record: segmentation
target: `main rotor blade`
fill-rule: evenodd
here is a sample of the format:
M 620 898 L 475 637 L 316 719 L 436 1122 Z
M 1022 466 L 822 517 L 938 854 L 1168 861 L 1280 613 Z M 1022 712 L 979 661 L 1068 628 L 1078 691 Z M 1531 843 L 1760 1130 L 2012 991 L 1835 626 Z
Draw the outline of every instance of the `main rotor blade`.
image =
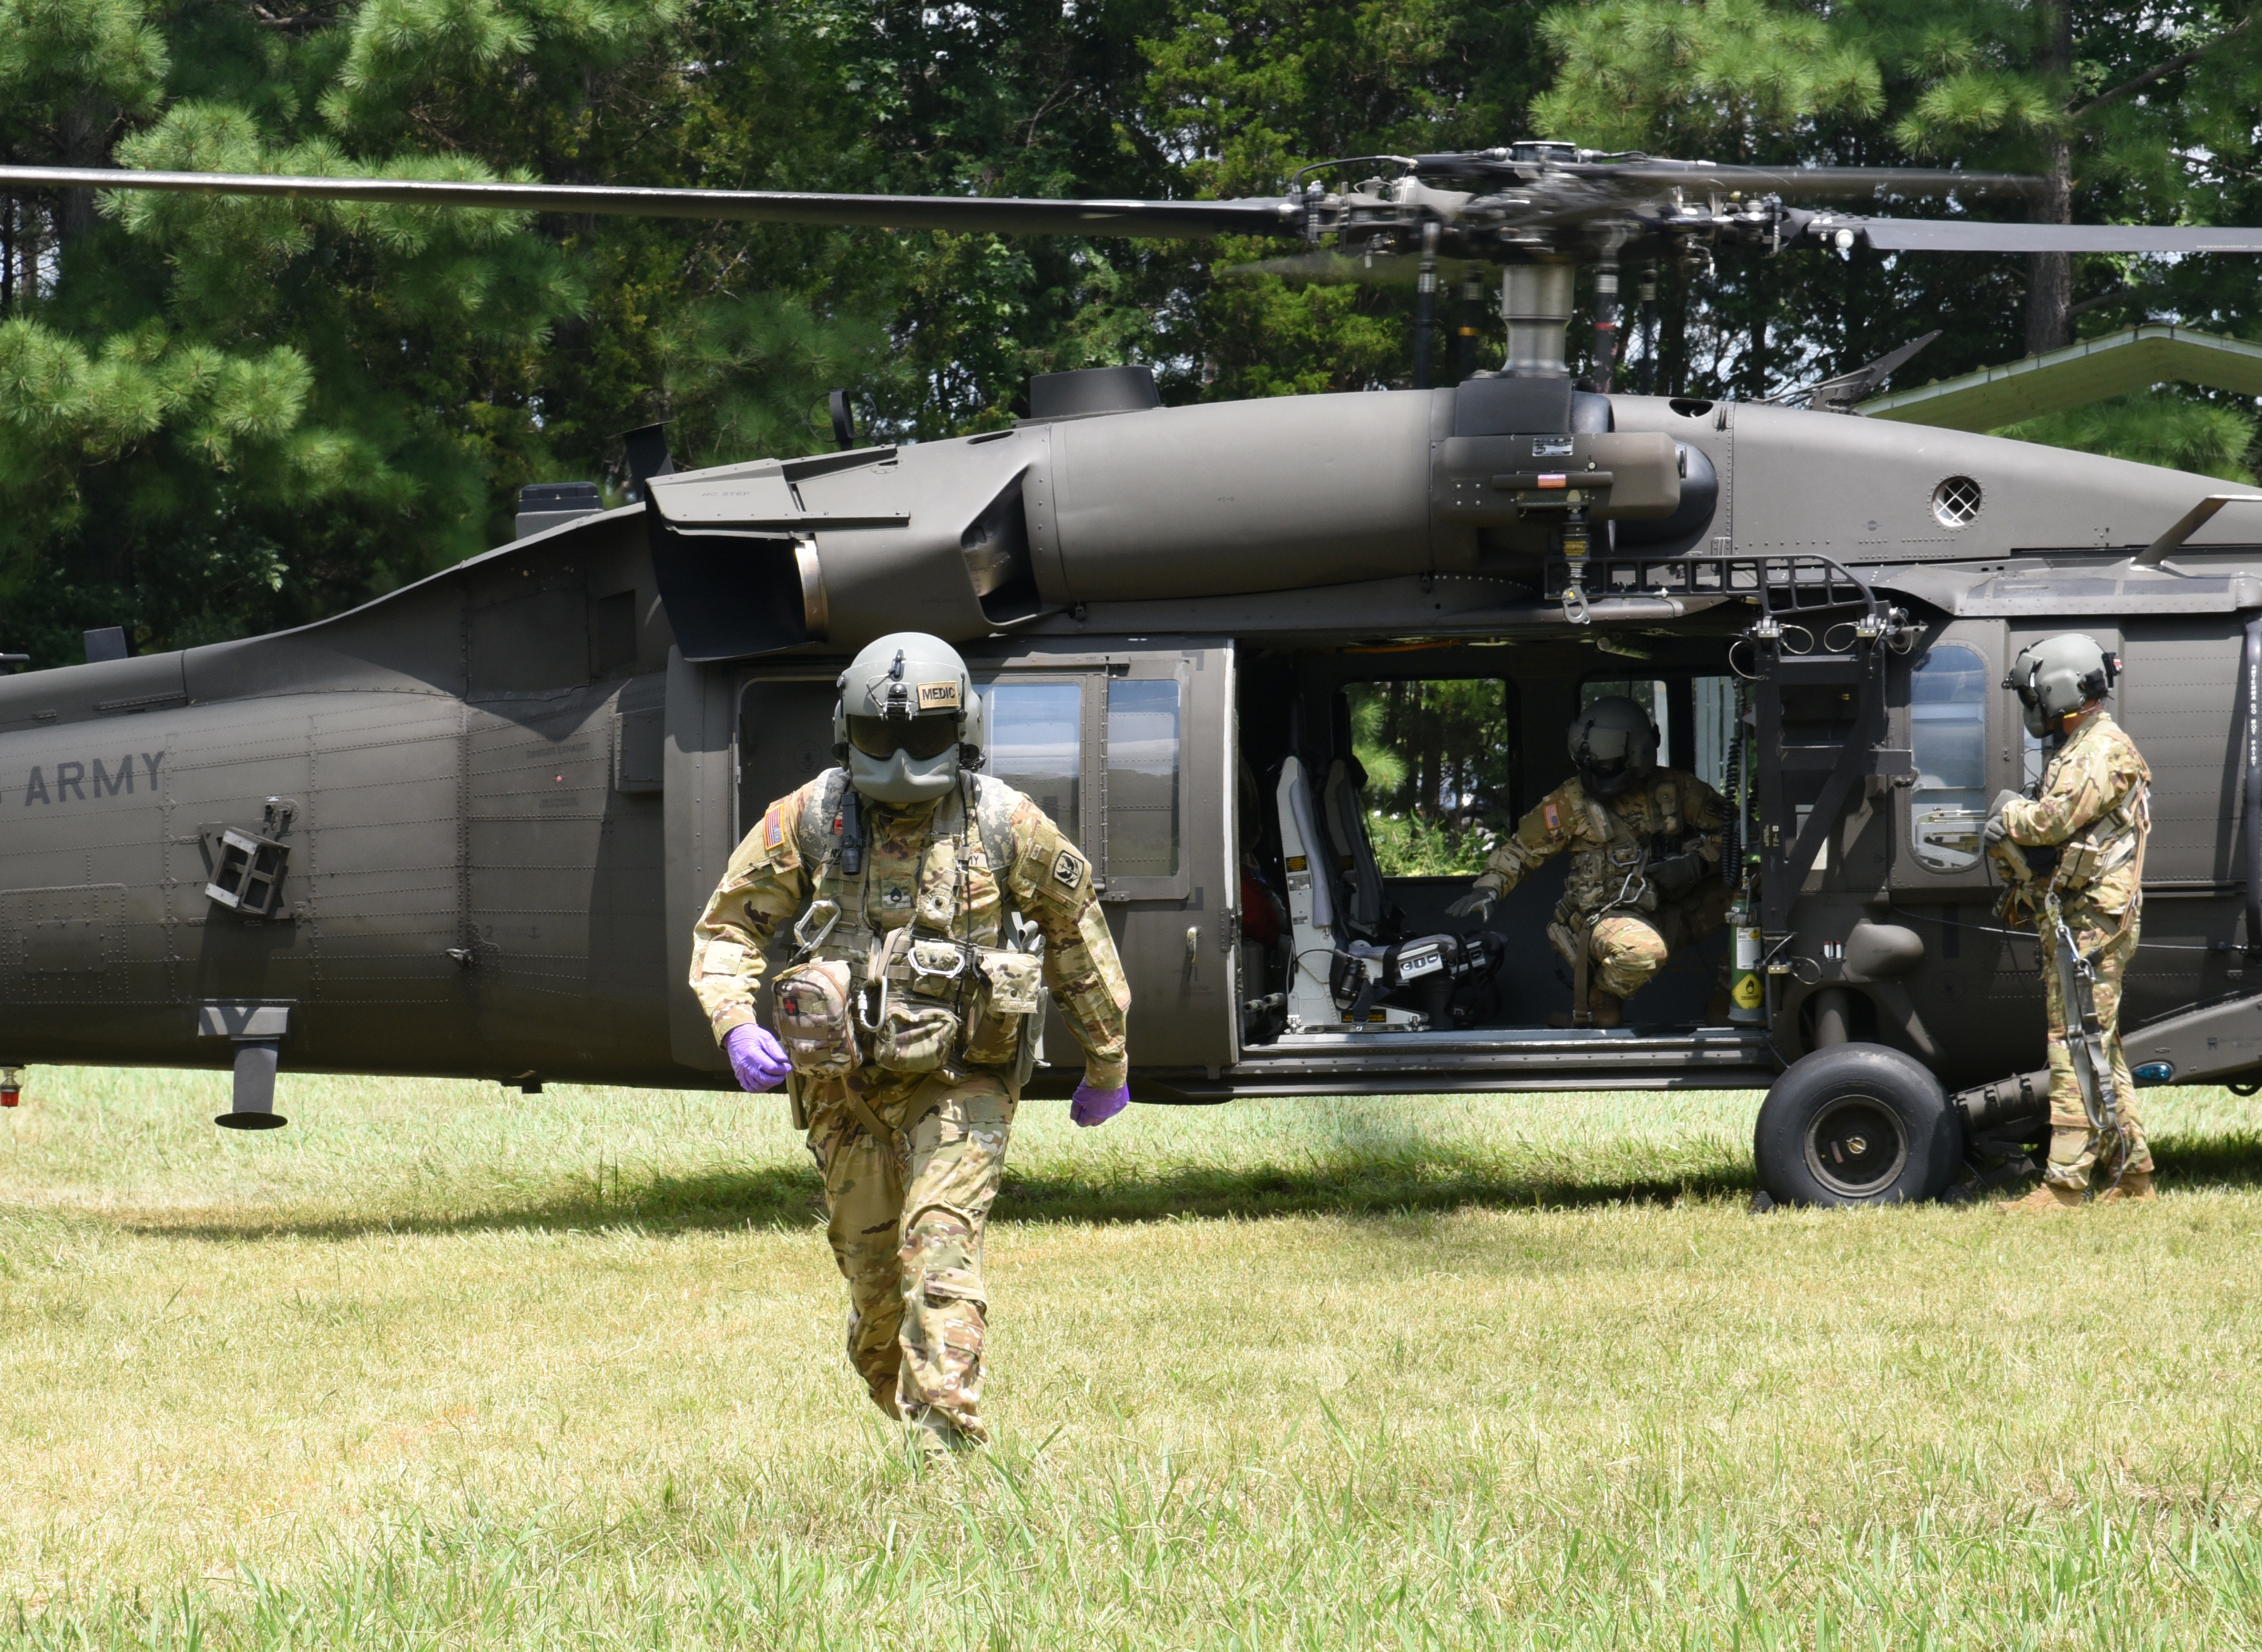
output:
M 1843 227 L 1855 230 L 1872 248 L 1881 251 L 1960 251 L 2002 253 L 2077 252 L 2154 253 L 2262 252 L 2262 228 L 2235 227 L 2062 225 L 1839 218 L 1818 219 L 1807 226 L 1807 234 L 1824 239 Z
M 90 188 L 525 211 L 796 224 L 829 226 L 1198 239 L 1228 233 L 1296 233 L 1302 225 L 1302 205 L 1286 197 L 1212 201 L 886 196 L 372 178 L 344 178 L 0 166 L 0 190 Z
M 1221 273 L 1230 276 L 1273 276 L 1317 284 L 1407 284 L 1417 281 L 1420 259 L 1404 255 L 1380 254 L 1365 256 L 1327 250 L 1315 250 L 1242 262 L 1225 267 Z
M 1884 190 L 1905 195 L 1982 194 L 2029 196 L 2038 193 L 2044 181 L 2033 176 L 1941 169 L 1818 166 L 1774 168 L 1661 161 L 1617 163 L 1566 163 L 1559 169 L 1578 175 L 1662 188 L 1678 187 L 1713 193 L 1771 194 L 1804 198 L 1859 198 Z

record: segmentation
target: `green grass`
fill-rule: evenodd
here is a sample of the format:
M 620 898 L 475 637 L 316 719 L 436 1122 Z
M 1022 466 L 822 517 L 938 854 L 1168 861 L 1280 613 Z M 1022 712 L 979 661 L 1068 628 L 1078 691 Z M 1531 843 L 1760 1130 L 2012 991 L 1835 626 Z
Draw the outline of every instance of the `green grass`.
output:
M 1074 1132 L 1056 1103 L 1027 1110 L 991 1243 L 997 1448 L 934 1470 L 915 1466 L 856 1390 L 839 1352 L 841 1293 L 816 1224 L 813 1175 L 775 1101 L 557 1089 L 537 1099 L 472 1085 L 285 1079 L 289 1131 L 242 1138 L 212 1130 L 220 1078 L 41 1070 L 0 1138 L 0 1635 L 30 1646 L 1472 1647 L 2244 1646 L 2262 1642 L 2261 1107 L 2215 1092 L 2149 1093 L 2166 1197 L 2158 1206 L 2024 1219 L 1978 1208 L 1746 1215 L 1752 1095 L 1645 1095 L 1244 1103 L 1220 1110 L 1136 1109 L 1100 1132 Z

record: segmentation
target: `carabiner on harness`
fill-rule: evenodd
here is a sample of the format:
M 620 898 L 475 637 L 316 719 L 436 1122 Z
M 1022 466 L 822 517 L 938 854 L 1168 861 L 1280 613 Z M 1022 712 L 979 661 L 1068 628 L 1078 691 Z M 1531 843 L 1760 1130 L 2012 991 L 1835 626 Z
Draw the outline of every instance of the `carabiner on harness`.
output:
M 829 898 L 821 898 L 812 901 L 809 909 L 796 923 L 792 932 L 792 938 L 797 950 L 797 958 L 806 956 L 825 942 L 839 923 L 843 912 L 838 903 Z M 812 923 L 818 924 L 813 935 L 808 932 Z

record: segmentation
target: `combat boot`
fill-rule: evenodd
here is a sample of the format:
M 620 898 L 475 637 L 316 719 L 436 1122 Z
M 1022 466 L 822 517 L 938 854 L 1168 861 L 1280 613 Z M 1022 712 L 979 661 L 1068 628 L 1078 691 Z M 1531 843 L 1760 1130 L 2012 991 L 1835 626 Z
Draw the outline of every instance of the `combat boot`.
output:
M 926 1463 L 940 1463 L 975 1443 L 946 1415 L 928 1406 L 906 1421 L 906 1434 L 911 1448 Z
M 2129 1171 L 2124 1173 L 2117 1183 L 2099 1196 L 2098 1203 L 2107 1203 L 2123 1202 L 2154 1202 L 2157 1198 L 2150 1171 Z
M 2077 1210 L 2084 1203 L 2084 1195 L 2079 1191 L 2044 1182 L 2022 1198 L 1999 1202 L 1997 1209 L 2006 1211 L 2046 1212 Z
M 1621 1026 L 1623 1000 L 1597 988 L 1590 989 L 1588 999 L 1590 1025 L 1597 1029 L 1613 1029 Z M 1548 1016 L 1548 1025 L 1556 1028 L 1567 1028 L 1574 1024 L 1569 1012 L 1555 1012 Z

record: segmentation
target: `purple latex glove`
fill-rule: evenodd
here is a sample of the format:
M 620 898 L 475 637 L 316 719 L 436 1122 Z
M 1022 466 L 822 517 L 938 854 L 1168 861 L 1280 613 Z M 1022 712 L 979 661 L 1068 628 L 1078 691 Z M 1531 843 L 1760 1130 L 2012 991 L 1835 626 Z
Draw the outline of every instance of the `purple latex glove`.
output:
M 791 1067 L 781 1045 L 772 1034 L 756 1024 L 747 1023 L 734 1028 L 725 1036 L 723 1046 L 739 1084 L 748 1093 L 772 1090 L 786 1078 Z
M 1120 1112 L 1127 1105 L 1129 1098 L 1127 1085 L 1120 1085 L 1110 1089 L 1098 1088 L 1086 1081 L 1079 1083 L 1072 1096 L 1070 1116 L 1077 1126 L 1089 1128 L 1102 1124 Z

